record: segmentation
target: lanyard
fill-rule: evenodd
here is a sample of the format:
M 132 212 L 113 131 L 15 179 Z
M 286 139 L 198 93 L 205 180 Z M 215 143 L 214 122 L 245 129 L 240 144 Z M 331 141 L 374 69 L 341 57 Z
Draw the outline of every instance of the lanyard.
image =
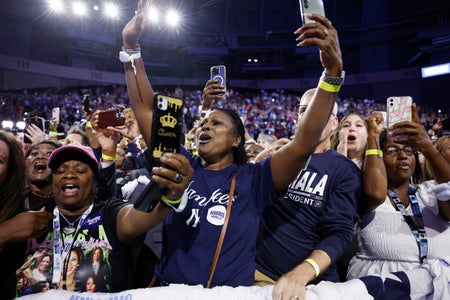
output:
M 62 265 L 64 261 L 71 249 L 75 238 L 77 234 L 84 222 L 86 218 L 90 213 L 93 207 L 92 203 L 87 210 L 83 214 L 80 220 L 74 233 L 70 237 L 66 237 L 66 241 L 63 246 L 61 235 L 61 230 L 59 214 L 59 210 L 57 206 L 54 208 L 54 212 L 55 217 L 53 220 L 53 233 L 54 237 L 53 250 L 54 254 L 53 261 L 54 262 L 52 284 L 59 284 L 61 276 Z
M 405 220 L 409 226 L 418 246 L 419 252 L 419 257 L 421 264 L 426 260 L 428 252 L 428 243 L 425 229 L 423 220 L 418 201 L 416 197 L 414 188 L 411 185 L 408 190 L 409 197 L 412 213 L 413 211 L 414 220 L 405 208 L 397 195 L 390 189 L 388 189 L 388 192 L 396 206 L 396 209 L 401 212 Z

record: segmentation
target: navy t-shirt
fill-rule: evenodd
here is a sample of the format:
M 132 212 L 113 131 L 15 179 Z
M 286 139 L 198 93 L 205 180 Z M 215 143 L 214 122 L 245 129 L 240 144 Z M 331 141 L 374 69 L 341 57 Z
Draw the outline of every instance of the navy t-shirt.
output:
M 357 209 L 357 204 L 361 195 L 361 173 L 355 163 L 333 150 L 324 153 L 313 154 L 306 169 L 301 171 L 295 180 L 290 184 L 284 197 L 266 209 L 263 215 L 260 232 L 257 243 L 258 249 L 256 260 L 258 270 L 275 280 L 284 274 L 290 271 L 310 255 L 313 250 L 318 249 L 325 251 L 331 258 L 332 264 L 328 270 L 320 275 L 315 282 L 322 280 L 339 281 L 335 264 L 336 260 L 341 256 L 349 244 L 354 233 L 354 225 L 358 218 Z
M 194 171 L 194 175 L 186 191 L 189 200 L 186 208 L 180 213 L 173 213 L 166 218 L 163 225 L 163 246 L 161 259 L 155 270 L 155 274 L 159 279 L 172 283 L 181 283 L 193 285 L 201 284 L 206 285 L 210 273 L 215 251 L 225 217 L 231 182 L 234 173 L 238 172 L 234 194 L 234 198 L 227 230 L 211 286 L 225 285 L 232 286 L 250 286 L 254 282 L 256 239 L 259 228 L 260 216 L 266 206 L 271 204 L 276 195 L 271 176 L 270 159 L 258 164 L 249 164 L 238 167 L 234 164 L 222 170 L 216 171 L 208 170 L 204 168 L 199 157 L 192 155 L 183 148 L 183 154 L 189 158 Z

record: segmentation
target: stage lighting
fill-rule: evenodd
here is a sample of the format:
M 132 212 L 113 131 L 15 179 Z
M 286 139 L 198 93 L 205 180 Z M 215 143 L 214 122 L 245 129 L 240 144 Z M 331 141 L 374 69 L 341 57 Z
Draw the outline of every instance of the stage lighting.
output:
M 48 3 L 50 10 L 54 11 L 55 12 L 59 13 L 63 11 L 64 11 L 64 6 L 61 0 L 49 0 Z
M 166 17 L 166 22 L 169 26 L 174 27 L 178 26 L 178 25 L 180 22 L 180 17 L 179 13 L 173 10 L 171 10 L 167 12 Z
M 17 122 L 16 123 L 16 128 L 21 131 L 23 131 L 24 130 L 26 126 L 26 122 L 24 121 L 19 121 Z
M 159 19 L 159 11 L 154 7 L 149 7 L 148 10 L 148 19 L 153 23 L 157 23 Z
M 421 70 L 422 74 L 422 78 L 437 76 L 448 74 L 450 74 L 450 63 L 448 63 L 444 64 L 436 65 L 428 67 L 423 67 Z
M 4 120 L 3 122 L 2 120 L 2 127 L 3 129 L 7 129 L 12 130 L 14 123 L 12 121 L 8 120 Z
M 117 6 L 111 3 L 106 3 L 104 9 L 104 14 L 109 17 L 112 18 L 117 18 L 119 14 L 119 11 Z
M 85 4 L 81 2 L 77 1 L 72 4 L 73 12 L 73 13 L 77 15 L 82 16 L 86 15 L 87 11 Z

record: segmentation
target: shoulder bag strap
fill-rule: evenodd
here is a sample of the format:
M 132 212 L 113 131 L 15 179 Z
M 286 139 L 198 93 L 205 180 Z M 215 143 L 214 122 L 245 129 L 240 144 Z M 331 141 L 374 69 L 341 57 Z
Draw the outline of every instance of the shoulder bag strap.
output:
M 222 227 L 221 233 L 218 241 L 212 265 L 209 278 L 207 283 L 206 288 L 210 287 L 215 270 L 224 239 L 226 232 L 229 219 L 231 211 L 231 205 L 232 207 L 235 185 L 236 177 L 237 173 L 235 173 L 232 178 L 228 201 L 227 206 L 226 214 L 223 226 Z

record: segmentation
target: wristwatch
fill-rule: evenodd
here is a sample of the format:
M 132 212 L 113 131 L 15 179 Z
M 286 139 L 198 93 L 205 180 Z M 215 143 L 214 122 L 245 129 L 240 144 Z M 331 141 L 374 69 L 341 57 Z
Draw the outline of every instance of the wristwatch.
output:
M 341 85 L 344 83 L 345 75 L 345 71 L 342 71 L 340 77 L 335 77 L 327 76 L 324 71 L 321 76 L 320 80 L 330 84 L 333 85 Z

